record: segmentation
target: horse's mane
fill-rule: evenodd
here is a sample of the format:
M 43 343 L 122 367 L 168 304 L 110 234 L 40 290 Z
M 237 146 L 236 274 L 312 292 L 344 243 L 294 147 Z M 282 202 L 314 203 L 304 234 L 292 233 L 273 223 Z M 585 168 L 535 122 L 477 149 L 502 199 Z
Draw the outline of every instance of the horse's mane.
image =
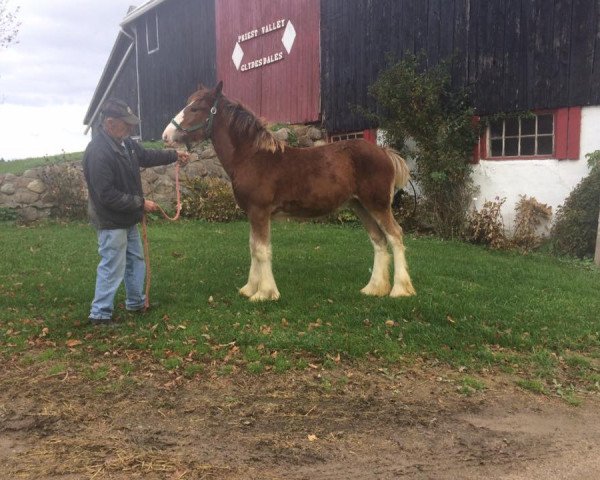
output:
M 264 120 L 258 118 L 246 107 L 240 103 L 229 100 L 225 98 L 225 106 L 223 110 L 228 118 L 230 133 L 236 142 L 251 141 L 254 147 L 259 150 L 268 151 L 274 153 L 278 151 L 284 152 L 285 146 L 283 142 L 276 139 L 273 135 L 267 128 Z

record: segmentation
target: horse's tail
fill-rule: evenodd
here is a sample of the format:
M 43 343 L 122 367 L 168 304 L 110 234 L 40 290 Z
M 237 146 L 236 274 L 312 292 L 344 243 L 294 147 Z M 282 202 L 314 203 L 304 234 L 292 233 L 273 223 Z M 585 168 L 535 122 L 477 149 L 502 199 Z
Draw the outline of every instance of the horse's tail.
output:
M 394 186 L 399 189 L 400 189 L 406 186 L 410 179 L 410 172 L 408 167 L 405 161 L 396 150 L 388 147 L 384 147 L 384 151 L 393 164 L 395 169 L 395 175 Z

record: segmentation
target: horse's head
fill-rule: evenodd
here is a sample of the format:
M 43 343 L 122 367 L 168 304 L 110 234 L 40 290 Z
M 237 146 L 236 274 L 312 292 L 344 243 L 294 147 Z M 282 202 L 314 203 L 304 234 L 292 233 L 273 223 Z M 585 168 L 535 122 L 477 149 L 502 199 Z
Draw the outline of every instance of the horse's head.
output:
M 186 105 L 167 126 L 164 131 L 162 137 L 166 144 L 180 143 L 184 143 L 188 144 L 210 138 L 212 131 L 214 118 L 217 112 L 217 104 L 222 94 L 223 81 L 221 81 L 213 90 L 200 85 L 197 91 L 190 96 Z

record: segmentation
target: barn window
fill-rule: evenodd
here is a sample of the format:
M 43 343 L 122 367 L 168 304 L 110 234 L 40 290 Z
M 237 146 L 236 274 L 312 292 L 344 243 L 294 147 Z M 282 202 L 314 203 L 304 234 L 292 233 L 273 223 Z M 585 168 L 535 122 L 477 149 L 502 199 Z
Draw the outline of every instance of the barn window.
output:
M 376 130 L 364 130 L 361 131 L 346 133 L 331 134 L 329 137 L 329 142 L 331 143 L 344 140 L 355 139 L 364 139 L 372 143 L 376 143 L 377 134 Z
M 514 117 L 490 121 L 489 126 L 485 130 L 474 149 L 472 163 L 478 163 L 480 159 L 494 160 L 540 158 L 563 160 L 580 158 L 581 116 L 582 107 L 578 106 L 573 106 L 550 111 L 539 112 L 521 117 Z M 475 125 L 479 123 L 479 117 L 474 117 L 473 121 Z
M 554 153 L 555 142 L 554 113 L 540 113 L 523 116 L 491 120 L 489 127 L 489 158 L 508 157 L 530 157 L 535 156 L 552 157 Z
M 159 50 L 159 44 L 158 21 L 158 16 L 156 11 L 149 14 L 146 18 L 146 32 L 147 48 L 148 54 L 153 53 Z
M 331 143 L 346 140 L 353 139 L 364 138 L 364 133 L 365 132 L 361 131 L 359 132 L 343 133 L 330 135 L 329 139 Z

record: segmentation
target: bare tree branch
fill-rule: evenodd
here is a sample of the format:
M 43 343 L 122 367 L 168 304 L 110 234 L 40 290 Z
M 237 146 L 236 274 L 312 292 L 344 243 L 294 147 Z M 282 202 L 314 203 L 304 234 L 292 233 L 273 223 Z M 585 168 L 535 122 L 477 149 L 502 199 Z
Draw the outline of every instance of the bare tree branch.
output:
M 0 0 L 0 50 L 8 46 L 12 43 L 16 43 L 16 38 L 21 24 L 18 20 L 17 15 L 19 11 L 20 7 L 17 6 L 14 10 L 9 10 L 7 3 L 7 0 Z

